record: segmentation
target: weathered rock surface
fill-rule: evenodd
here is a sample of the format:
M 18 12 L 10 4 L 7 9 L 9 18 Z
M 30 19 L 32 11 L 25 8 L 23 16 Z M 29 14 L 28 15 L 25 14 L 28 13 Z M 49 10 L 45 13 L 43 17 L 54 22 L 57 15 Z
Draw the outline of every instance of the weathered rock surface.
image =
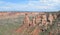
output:
M 29 35 L 39 35 L 39 33 L 47 30 L 49 25 L 53 26 L 51 25 L 53 25 L 53 21 L 58 18 L 56 17 L 58 16 L 59 17 L 57 14 L 53 13 L 47 13 L 49 14 L 45 13 L 41 12 L 42 13 L 38 12 L 40 13 L 36 12 L 15 12 L 17 13 L 13 12 L 14 13 L 8 12 L 0 12 L 0 17 L 1 15 L 0 19 L 15 18 L 17 18 L 22 15 L 24 16 L 23 23 L 23 25 L 19 28 L 16 30 L 16 32 L 21 34 L 22 35 L 26 34 L 25 33 Z M 33 16 L 31 21 L 30 19 L 31 15 L 32 16 Z M 51 35 L 51 31 L 49 34 Z M 60 26 L 59 24 L 58 26 Z M 48 16 L 47 17 L 47 15 L 48 15 Z M 31 32 L 31 30 L 32 30 L 32 31 Z M 30 32 L 29 33 L 29 31 L 30 31 Z

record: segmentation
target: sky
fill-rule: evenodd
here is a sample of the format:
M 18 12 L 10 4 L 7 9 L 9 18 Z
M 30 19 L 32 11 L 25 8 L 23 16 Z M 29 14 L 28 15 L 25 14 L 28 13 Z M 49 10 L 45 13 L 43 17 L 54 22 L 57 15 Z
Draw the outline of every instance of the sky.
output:
M 60 10 L 60 0 L 0 0 L 0 11 L 56 11 Z

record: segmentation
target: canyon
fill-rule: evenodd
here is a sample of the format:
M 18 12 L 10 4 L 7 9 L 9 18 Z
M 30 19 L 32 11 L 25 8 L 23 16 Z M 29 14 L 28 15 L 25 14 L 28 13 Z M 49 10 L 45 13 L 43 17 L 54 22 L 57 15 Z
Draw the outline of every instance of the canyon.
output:
M 52 26 L 53 26 L 54 23 L 52 22 L 56 21 L 56 19 L 60 17 L 60 15 L 59 17 L 60 13 L 55 13 L 57 12 L 52 13 L 46 12 L 0 12 L 0 20 L 9 19 L 10 20 L 11 19 L 16 19 L 17 22 L 17 19 L 16 18 L 24 16 L 23 17 L 22 21 L 20 18 L 19 20 L 23 22 L 22 23 L 21 27 L 16 28 L 16 30 L 14 30 L 14 32 L 19 33 L 21 35 L 39 35 L 39 33 L 44 32 L 45 32 Z M 48 35 L 52 35 L 52 32 L 50 30 Z M 14 20 L 14 21 L 15 21 L 16 20 Z M 21 22 L 20 21 L 20 23 L 21 23 Z M 58 24 L 58 26 L 59 26 L 59 25 Z M 53 28 L 53 30 L 54 30 L 54 29 Z M 60 32 L 60 29 L 59 30 Z M 53 33 L 54 33 L 54 32 L 53 31 Z

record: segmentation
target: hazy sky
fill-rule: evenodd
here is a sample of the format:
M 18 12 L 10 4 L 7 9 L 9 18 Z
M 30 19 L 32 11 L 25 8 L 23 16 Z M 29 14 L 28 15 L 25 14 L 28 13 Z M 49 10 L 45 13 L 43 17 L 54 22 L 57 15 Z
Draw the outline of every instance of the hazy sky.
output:
M 0 0 L 0 11 L 56 11 L 60 10 L 60 0 Z

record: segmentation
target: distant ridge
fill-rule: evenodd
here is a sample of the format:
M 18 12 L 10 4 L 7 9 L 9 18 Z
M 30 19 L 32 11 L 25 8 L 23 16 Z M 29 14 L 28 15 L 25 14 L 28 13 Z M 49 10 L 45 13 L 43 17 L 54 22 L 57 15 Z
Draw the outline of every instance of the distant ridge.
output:
M 59 12 L 60 10 L 58 11 L 0 11 L 1 12 Z

